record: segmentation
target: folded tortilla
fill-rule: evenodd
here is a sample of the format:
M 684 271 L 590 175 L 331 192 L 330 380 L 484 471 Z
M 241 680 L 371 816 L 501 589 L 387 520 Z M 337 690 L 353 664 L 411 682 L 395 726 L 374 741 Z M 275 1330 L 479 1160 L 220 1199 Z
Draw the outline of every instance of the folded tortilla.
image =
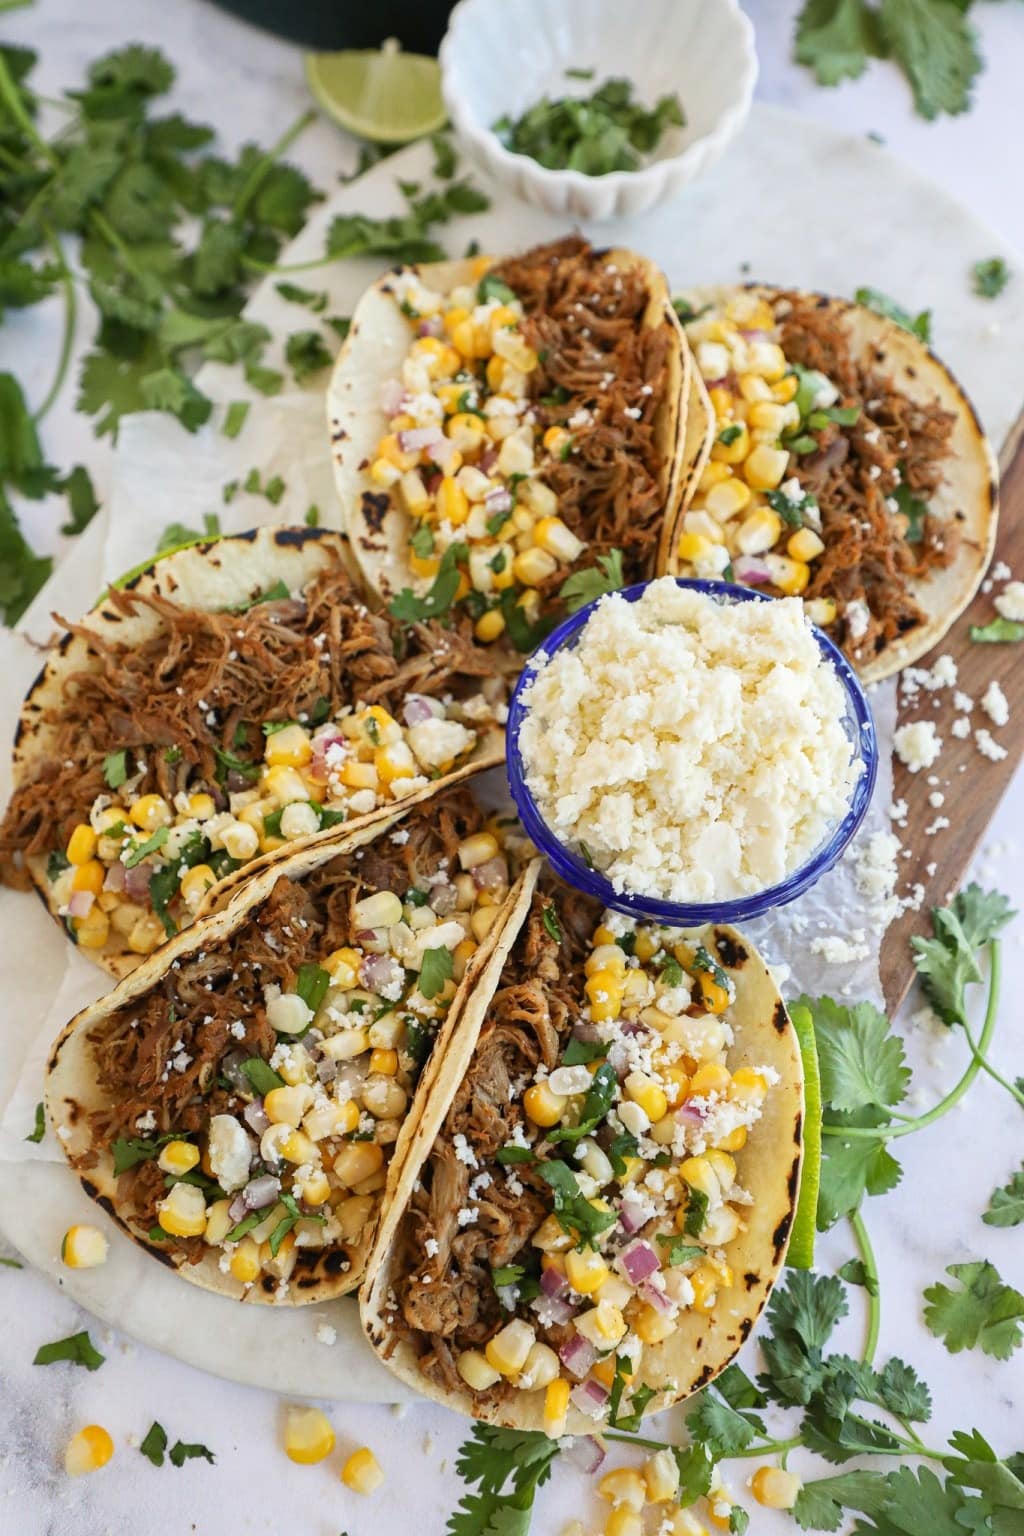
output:
M 545 1316 L 545 1287 L 527 1303 L 517 1297 L 517 1275 L 536 1273 L 539 1245 L 550 1259 L 553 1193 L 538 1171 L 553 1159 L 573 1160 L 573 1151 L 550 1143 L 524 1113 L 523 1098 L 527 1083 L 546 1081 L 571 1040 L 603 1038 L 586 1017 L 583 964 L 600 914 L 594 903 L 532 866 L 500 947 L 491 957 L 438 1066 L 438 1083 L 418 1122 L 398 1187 L 381 1224 L 359 1301 L 367 1337 L 386 1366 L 417 1391 L 469 1417 L 523 1430 L 594 1434 L 606 1414 L 574 1399 L 563 1428 L 545 1422 L 545 1390 L 522 1389 L 507 1378 L 485 1390 L 471 1390 L 458 1367 L 462 1350 L 480 1353 L 513 1316 L 536 1327 L 538 1340 L 571 1357 L 573 1321 Z M 732 1030 L 727 1070 L 751 1069 L 771 1084 L 735 1158 L 735 1184 L 721 1198 L 738 1200 L 739 1230 L 721 1245 L 729 1273 L 708 1311 L 682 1303 L 669 1337 L 646 1345 L 619 1407 L 624 1414 L 639 1388 L 651 1390 L 644 1411 L 653 1412 L 700 1389 L 723 1370 L 749 1335 L 783 1263 L 798 1194 L 802 1153 L 803 1076 L 796 1036 L 769 968 L 744 936 L 726 925 L 715 925 L 684 937 L 732 998 L 721 1018 Z M 641 1154 L 666 1153 L 660 1175 L 625 1164 L 599 1194 L 622 1217 L 598 1239 L 615 1280 L 623 1274 L 612 1254 L 638 1241 L 664 1253 L 658 1234 L 700 1247 L 699 1215 L 690 1235 L 689 1204 L 676 1176 L 680 1155 L 672 1144 L 643 1144 Z M 627 1053 L 658 1036 L 642 1023 L 608 1028 L 609 1055 Z M 686 1136 L 717 1110 L 715 1096 L 683 1101 L 672 1114 L 689 1118 Z M 704 1003 L 676 1019 L 676 1033 L 705 1028 Z M 649 1203 L 624 1211 L 631 1198 L 647 1202 L 660 1176 L 664 1208 L 652 1216 Z M 577 1317 L 596 1299 L 561 1290 Z M 595 1134 L 614 1156 L 608 1125 Z M 636 1320 L 636 1296 L 624 1305 L 626 1321 Z M 606 1368 L 624 1343 L 604 1346 Z M 575 1233 L 567 1216 L 562 1258 Z M 563 1125 L 585 1111 L 578 1098 Z M 684 1261 L 680 1274 L 694 1273 L 693 1258 Z M 577 1386 L 567 1363 L 560 1374 Z M 656 1284 L 669 1274 L 667 1258 Z M 543 1158 L 531 1163 L 526 1147 Z
M 701 286 L 684 293 L 695 315 L 687 329 L 698 328 L 704 311 L 744 296 L 765 299 L 783 325 L 797 305 L 834 327 L 846 341 L 855 367 L 879 395 L 889 389 L 934 419 L 947 412 L 951 428 L 943 446 L 934 450 L 943 475 L 936 491 L 925 499 L 929 524 L 936 531 L 936 558 L 921 562 L 922 543 L 906 544 L 889 566 L 876 554 L 870 561 L 881 573 L 889 602 L 901 583 L 907 593 L 892 634 L 861 641 L 871 621 L 864 608 L 848 624 L 844 619 L 844 594 L 857 567 L 855 552 L 838 562 L 835 590 L 812 585 L 809 596 L 833 596 L 839 600 L 838 622 L 826 630 L 842 644 L 865 682 L 875 682 L 918 660 L 936 645 L 973 598 L 991 558 L 996 538 L 998 510 L 998 466 L 973 406 L 952 373 L 918 336 L 871 309 L 844 299 L 756 284 Z M 838 488 L 826 475 L 820 489 L 814 486 L 822 509 L 827 558 L 830 543 L 843 535 L 843 521 L 851 516 L 846 489 L 838 485 L 840 516 L 830 523 L 828 507 Z M 708 400 L 711 431 L 703 453 L 696 439 L 689 445 L 690 481 L 695 489 L 720 426 Z M 680 574 L 679 539 L 693 490 L 676 517 L 664 567 L 671 574 Z M 821 479 L 826 453 L 791 457 L 789 475 Z M 883 515 L 905 514 L 886 490 Z M 948 528 L 952 559 L 943 554 L 943 530 Z M 785 528 L 777 551 L 783 553 L 792 528 Z M 903 544 L 903 535 L 895 525 L 891 534 L 895 545 Z M 927 425 L 923 423 L 921 442 L 927 443 Z M 843 397 L 843 380 L 833 380 Z M 877 410 L 882 401 L 863 402 Z M 812 339 L 809 366 L 818 366 L 814 361 Z M 704 387 L 695 361 L 694 375 Z
M 568 511 L 563 498 L 559 513 L 587 547 L 574 562 L 561 568 L 543 585 L 543 614 L 565 616 L 556 589 L 573 572 L 595 567 L 596 557 L 621 546 L 626 584 L 660 574 L 668 552 L 667 532 L 675 525 L 678 500 L 685 493 L 684 472 L 689 466 L 688 409 L 702 391 L 662 273 L 649 260 L 623 248 L 595 252 L 577 236 L 489 265 L 489 271 L 523 297 L 527 331 L 541 353 L 549 344 L 547 332 L 553 322 L 535 302 L 526 281 L 557 261 L 589 264 L 610 274 L 640 274 L 649 296 L 638 325 L 665 342 L 663 384 L 651 407 L 643 403 L 658 461 L 656 505 L 632 509 L 630 475 L 620 473 L 614 461 L 615 423 L 587 425 L 614 375 L 601 373 L 596 351 L 586 380 L 571 384 L 556 407 L 559 419 L 574 420 L 579 456 L 574 455 L 579 492 Z M 359 300 L 328 391 L 327 412 L 338 491 L 354 553 L 369 584 L 389 603 L 405 588 L 422 595 L 431 585 L 430 578 L 415 575 L 410 566 L 410 542 L 415 526 L 398 487 L 383 490 L 367 473 L 380 441 L 391 429 L 382 400 L 401 385 L 402 365 L 415 333 L 400 305 L 397 287 L 412 276 L 428 289 L 446 295 L 459 286 L 476 285 L 490 259 L 467 259 L 394 270 L 374 283 Z M 535 475 L 552 478 L 556 493 L 564 466 L 546 464 L 539 452 Z M 596 512 L 597 503 L 606 504 L 609 487 L 616 487 L 616 510 Z M 533 393 L 547 389 L 538 370 L 531 378 Z M 543 396 L 537 408 L 550 411 L 552 397 Z M 708 420 L 701 416 L 698 429 L 704 434 Z M 588 432 L 594 434 L 595 448 L 588 449 Z
M 69 872 L 63 856 L 74 825 L 89 822 L 94 806 L 156 792 L 167 802 L 196 791 L 212 792 L 224 812 L 231 792 L 253 788 L 264 753 L 264 722 L 285 722 L 294 707 L 333 721 L 337 709 L 384 699 L 399 715 L 405 698 L 468 697 L 494 685 L 472 650 L 433 624 L 403 632 L 366 608 L 345 535 L 319 529 L 270 527 L 177 550 L 132 577 L 124 590 L 114 590 L 60 638 L 23 704 L 14 747 L 14 794 L 0 832 L 0 849 L 11 864 L 17 853 L 51 913 L 75 941 L 79 914 L 67 915 Z M 410 799 L 422 799 L 481 763 L 496 764 L 503 758 L 503 731 L 486 709 L 471 750 L 431 778 L 421 771 Z M 129 973 L 145 954 L 111 920 L 107 939 L 81 951 L 118 978 Z M 226 891 L 297 846 L 331 837 L 339 812 L 329 811 L 322 831 L 259 840 L 274 850 L 245 858 Z M 128 879 L 133 904 L 150 913 L 156 901 L 137 870 Z M 387 815 L 397 801 L 396 797 L 368 811 L 344 812 L 349 827 Z M 177 898 L 163 930 L 172 932 L 192 915 Z M 156 847 L 141 864 L 141 874 L 162 869 L 167 857 Z M 222 897 L 219 882 L 204 897 L 201 910 L 210 910 Z M 177 700 L 191 692 L 201 695 L 180 719 Z M 206 624 L 193 625 L 190 613 L 212 616 Z M 60 797 L 59 824 L 54 824 L 55 790 Z M 103 909 L 110 895 L 105 888 L 95 899 Z M 226 615 L 240 614 L 237 633 Z M 243 663 L 242 684 L 231 682 Z M 326 783 L 314 798 L 329 798 Z M 140 844 L 146 833 L 130 828 Z
M 473 883 L 476 903 L 488 888 L 496 895 L 496 918 L 469 958 L 454 946 L 466 937 L 454 904 L 461 842 L 481 832 L 485 819 L 469 795 L 452 788 L 431 800 L 304 848 L 250 878 L 225 909 L 181 932 L 64 1028 L 49 1057 L 44 1098 L 62 1150 L 88 1193 L 136 1243 L 191 1282 L 234 1299 L 292 1306 L 336 1297 L 358 1286 L 379 1216 L 393 1195 L 413 1134 L 469 997 L 478 997 L 491 953 L 503 953 L 505 920 L 515 904 L 518 886 L 504 902 L 493 862 Z M 358 903 L 387 891 L 406 902 L 399 927 L 361 931 Z M 161 1207 L 172 1188 L 200 1208 L 199 1233 L 160 1230 L 178 1224 Z M 282 1150 L 273 1138 L 290 1124 L 310 1142 Z M 185 1141 L 194 1168 L 162 1166 Z M 257 1272 L 244 1276 L 231 1261 L 248 1255 Z M 301 1098 L 274 1108 L 273 1088 Z M 345 1159 L 367 1160 L 377 1168 L 346 1171 Z M 306 1183 L 323 1175 L 330 1191 Z

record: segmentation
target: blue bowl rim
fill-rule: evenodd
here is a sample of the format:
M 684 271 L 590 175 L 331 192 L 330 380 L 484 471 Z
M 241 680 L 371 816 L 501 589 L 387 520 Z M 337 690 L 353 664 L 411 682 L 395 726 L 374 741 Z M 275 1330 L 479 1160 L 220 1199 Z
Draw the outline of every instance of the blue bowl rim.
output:
M 868 698 L 850 663 L 833 641 L 816 626 L 810 625 L 822 654 L 833 667 L 843 685 L 855 728 L 850 734 L 864 764 L 847 811 L 827 840 L 785 880 L 746 896 L 714 902 L 676 903 L 658 898 L 617 892 L 608 879 L 560 841 L 544 821 L 525 782 L 518 736 L 527 712 L 522 696 L 537 670 L 531 663 L 540 654 L 547 658 L 574 640 L 605 595 L 584 606 L 557 626 L 527 661 L 510 697 L 506 736 L 506 770 L 510 791 L 525 831 L 563 879 L 617 911 L 676 927 L 698 926 L 708 922 L 742 922 L 794 901 L 819 881 L 839 860 L 864 820 L 875 786 L 878 768 L 877 734 Z M 727 581 L 676 577 L 677 585 L 726 601 L 776 601 L 770 595 Z M 641 582 L 619 590 L 614 595 L 635 603 L 651 583 Z

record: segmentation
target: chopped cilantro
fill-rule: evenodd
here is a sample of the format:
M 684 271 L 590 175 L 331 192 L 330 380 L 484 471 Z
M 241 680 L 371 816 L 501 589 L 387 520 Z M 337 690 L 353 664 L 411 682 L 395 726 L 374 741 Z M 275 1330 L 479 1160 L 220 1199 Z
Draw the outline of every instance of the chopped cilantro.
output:
M 51 882 L 55 881 L 63 872 L 71 867 L 64 851 L 59 849 L 53 849 L 49 854 L 47 859 L 46 870 L 47 879 Z
M 699 1236 L 706 1222 L 709 1201 L 706 1193 L 692 1185 L 687 1184 L 687 1202 L 684 1226 L 684 1232 L 690 1236 Z
M 180 1468 L 186 1460 L 201 1458 L 206 1460 L 211 1465 L 215 1463 L 215 1455 L 205 1445 L 197 1443 L 186 1443 L 178 1440 L 169 1452 L 169 1458 L 173 1466 Z
M 297 383 L 301 383 L 314 374 L 329 366 L 333 359 L 325 344 L 321 332 L 307 329 L 298 331 L 288 337 L 285 347 L 285 358 Z
M 543 926 L 552 939 L 560 945 L 563 941 L 563 935 L 559 921 L 557 910 L 554 905 L 549 903 L 544 907 L 542 915 Z
M 241 1063 L 240 1069 L 249 1081 L 255 1093 L 262 1096 L 275 1088 L 284 1086 L 284 1079 L 260 1057 L 252 1057 Z
M 613 1210 L 600 1210 L 582 1195 L 575 1176 L 567 1164 L 556 1159 L 539 1162 L 537 1171 L 553 1191 L 555 1212 L 564 1228 L 573 1232 L 580 1248 L 616 1222 L 617 1216 Z
M 907 519 L 905 538 L 908 543 L 919 543 L 923 540 L 925 520 L 928 513 L 927 503 L 914 496 L 908 484 L 901 480 L 892 493 L 892 497 L 896 501 L 899 513 Z
M 40 1102 L 36 1104 L 33 1130 L 22 1139 L 38 1145 L 44 1138 L 46 1125 L 44 1104 Z
M 580 1110 L 579 1122 L 573 1126 L 556 1126 L 545 1131 L 546 1139 L 552 1143 L 565 1142 L 574 1143 L 591 1134 L 605 1119 L 615 1100 L 617 1089 L 617 1079 L 615 1071 L 606 1061 L 594 1074 Z
M 729 446 L 741 436 L 743 429 L 742 425 L 738 423 L 733 423 L 723 428 L 717 435 L 717 441 L 725 446 Z
M 1003 1282 L 994 1266 L 985 1260 L 948 1265 L 946 1271 L 958 1285 L 956 1290 L 940 1282 L 925 1290 L 925 1321 L 931 1332 L 941 1339 L 951 1354 L 979 1346 L 983 1352 L 1004 1361 L 1019 1347 L 1024 1337 L 1024 1294 Z
M 659 1234 L 657 1240 L 667 1251 L 663 1257 L 663 1263 L 673 1266 L 705 1258 L 705 1250 L 701 1246 L 689 1244 L 674 1234 Z
M 1016 1226 L 1024 1222 L 1024 1164 L 1020 1169 L 1013 1174 L 1007 1184 L 995 1190 L 991 1196 L 988 1208 L 982 1217 L 983 1222 L 991 1226 L 1003 1227 Z
M 222 434 L 229 439 L 237 438 L 244 425 L 252 405 L 249 401 L 235 401 L 230 403 L 226 411 L 222 427 Z
M 517 296 L 512 288 L 493 273 L 486 273 L 481 279 L 477 287 L 477 299 L 480 304 L 485 304 L 492 300 L 496 300 L 503 305 L 516 302 Z
M 139 1445 L 140 1452 L 155 1466 L 159 1467 L 163 1465 L 167 1446 L 167 1435 L 163 1428 L 158 1422 L 154 1421 L 147 1433 Z
M 128 776 L 127 761 L 127 750 L 123 749 L 106 754 L 103 760 L 103 771 L 104 779 L 110 789 L 116 789 L 122 786 L 126 781 Z
M 164 1145 L 175 1137 L 170 1134 L 155 1139 L 135 1138 L 116 1138 L 111 1147 L 114 1175 L 118 1176 L 142 1162 L 156 1158 Z
M 468 552 L 464 543 L 454 543 L 443 552 L 437 574 L 425 597 L 418 597 L 410 588 L 404 588 L 392 601 L 389 608 L 391 615 L 400 623 L 409 625 L 446 615 L 452 606 L 460 581 L 458 562 L 467 558 Z
M 910 332 L 927 344 L 931 342 L 931 310 L 925 310 L 914 316 L 886 294 L 872 287 L 861 287 L 856 290 L 855 298 L 856 302 L 891 320 L 901 328 Z
M 304 962 L 298 969 L 295 987 L 295 991 L 300 997 L 314 1015 L 322 1003 L 330 984 L 330 974 L 315 962 Z
M 133 843 L 123 862 L 126 869 L 131 869 L 137 866 L 140 862 L 151 854 L 160 850 L 167 842 L 169 834 L 167 826 L 163 826 L 157 829 L 151 836 L 140 843 Z
M 1010 279 L 1010 272 L 1004 257 L 993 257 L 976 262 L 972 268 L 972 275 L 974 292 L 981 297 L 989 299 L 995 298 L 1003 291 Z
M 447 981 L 452 977 L 454 964 L 452 952 L 443 945 L 424 950 L 418 981 L 418 987 L 424 998 L 431 1000 L 442 991 Z
M 669 127 L 683 127 L 685 119 L 681 102 L 675 93 L 662 95 L 650 111 L 634 101 L 632 83 L 626 78 L 609 78 L 588 96 L 543 97 L 514 120 L 506 116 L 494 122 L 491 127 L 511 153 L 526 155 L 549 169 L 569 169 L 596 176 L 638 168 L 643 155 L 654 150 Z
M 1024 639 L 1024 624 L 1000 616 L 984 626 L 971 625 L 969 632 L 971 641 L 977 643 L 1016 643 Z
M 536 1161 L 536 1156 L 531 1148 L 514 1144 L 508 1144 L 498 1149 L 495 1155 L 498 1162 L 503 1165 L 511 1165 L 529 1163 Z
M 561 1065 L 570 1066 L 585 1064 L 601 1059 L 607 1055 L 609 1047 L 607 1043 L 600 1041 L 584 1041 L 573 1037 L 568 1043 L 561 1057 Z
M 40 1347 L 34 1356 L 33 1365 L 48 1365 L 60 1362 L 68 1362 L 83 1366 L 90 1371 L 95 1371 L 104 1363 L 105 1357 L 93 1345 L 87 1331 L 83 1331 L 76 1334 Z
M 600 596 L 622 588 L 625 583 L 622 565 L 622 552 L 614 548 L 608 555 L 597 556 L 597 566 L 575 572 L 563 583 L 559 594 L 569 613 L 574 613 Z

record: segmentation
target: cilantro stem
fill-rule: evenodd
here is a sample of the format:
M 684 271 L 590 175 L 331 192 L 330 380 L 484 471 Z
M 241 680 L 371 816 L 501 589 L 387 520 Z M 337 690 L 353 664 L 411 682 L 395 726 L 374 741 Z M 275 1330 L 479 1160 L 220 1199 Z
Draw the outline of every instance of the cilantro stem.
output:
M 136 263 L 130 251 L 102 213 L 95 208 L 90 214 L 90 221 L 95 229 L 117 254 L 125 268 L 140 281 L 145 281 L 145 275 Z
M 243 253 L 241 259 L 244 266 L 251 270 L 266 274 L 292 274 L 316 269 L 325 265 L 334 259 L 328 255 L 302 262 L 281 264 L 263 262 L 255 258 Z
M 56 168 L 59 163 L 57 156 L 38 131 L 29 113 L 10 73 L 5 59 L 0 53 L 0 100 L 6 107 L 18 128 L 48 162 Z
M 77 318 L 77 299 L 73 275 L 68 265 L 60 242 L 49 225 L 43 224 L 46 238 L 59 266 L 64 297 L 64 320 L 61 347 L 55 376 L 46 397 L 33 415 L 33 420 L 38 423 L 44 418 L 56 401 L 67 375 L 73 349 Z
M 984 1055 L 980 1043 L 976 1043 L 966 1021 L 962 1019 L 961 1023 L 975 1062 L 996 1082 L 1001 1086 L 1024 1108 L 1024 1095 L 995 1069 Z
M 316 109 L 310 108 L 300 116 L 269 150 L 265 152 L 248 176 L 235 201 L 232 212 L 233 223 L 240 222 L 262 182 L 290 146 L 317 117 Z
M 881 1314 L 879 1279 L 876 1258 L 868 1232 L 860 1211 L 856 1210 L 849 1214 L 850 1225 L 857 1243 L 863 1265 L 866 1285 L 867 1305 L 867 1327 L 864 1345 L 860 1357 L 862 1363 L 870 1365 L 873 1361 L 877 1346 L 880 1328 Z
M 968 1034 L 974 1059 L 951 1091 L 929 1111 L 897 1126 L 860 1127 L 828 1124 L 822 1124 L 823 1134 L 859 1139 L 870 1138 L 883 1141 L 900 1137 L 924 1128 L 941 1118 L 962 1099 L 985 1064 L 984 1055 L 994 1032 L 998 1011 L 1001 977 L 1001 942 L 997 939 L 989 942 L 990 962 L 989 995 L 981 1034 L 976 1044 Z
M 785 1440 L 765 1439 L 742 1450 L 731 1452 L 727 1459 L 747 1459 L 779 1453 L 784 1454 L 803 1445 L 802 1437 L 798 1435 Z M 665 1442 L 643 1438 L 633 1434 L 606 1431 L 602 1438 L 652 1450 L 671 1449 L 677 1448 Z
M 35 0 L 0 0 L 0 13 L 4 13 L 10 11 L 20 8 L 24 8 L 35 3 Z

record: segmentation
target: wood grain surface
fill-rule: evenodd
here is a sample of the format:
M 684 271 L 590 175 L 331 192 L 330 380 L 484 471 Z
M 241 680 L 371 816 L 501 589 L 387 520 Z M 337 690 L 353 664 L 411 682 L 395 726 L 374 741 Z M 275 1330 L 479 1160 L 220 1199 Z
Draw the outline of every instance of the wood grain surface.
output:
M 910 857 L 899 859 L 899 894 L 920 883 L 926 893 L 919 910 L 907 909 L 885 934 L 881 955 L 881 980 L 890 1016 L 905 998 L 915 975 L 908 942 L 913 934 L 931 932 L 929 909 L 945 903 L 947 895 L 958 887 L 1024 752 L 1024 644 L 981 644 L 970 641 L 970 626 L 988 624 L 996 615 L 994 600 L 1002 582 L 987 593 L 979 591 L 971 605 L 920 666 L 929 667 L 940 654 L 949 653 L 958 664 L 958 688 L 975 700 L 970 735 L 961 741 L 949 731 L 956 714 L 949 688 L 900 699 L 899 724 L 931 717 L 943 742 L 942 754 L 931 769 L 912 773 L 894 758 L 894 799 L 907 801 L 907 824 L 893 828 Z M 993 565 L 1003 560 L 1016 578 L 1024 580 L 1024 415 L 1001 454 L 1000 520 Z M 982 696 L 992 678 L 997 678 L 1010 706 L 1010 720 L 998 729 L 981 708 Z M 1008 755 L 995 763 L 978 751 L 973 731 L 987 727 Z M 928 796 L 937 789 L 946 797 L 942 807 L 930 805 Z M 950 826 L 928 833 L 939 817 L 948 819 Z M 939 785 L 928 785 L 929 775 L 938 777 Z

